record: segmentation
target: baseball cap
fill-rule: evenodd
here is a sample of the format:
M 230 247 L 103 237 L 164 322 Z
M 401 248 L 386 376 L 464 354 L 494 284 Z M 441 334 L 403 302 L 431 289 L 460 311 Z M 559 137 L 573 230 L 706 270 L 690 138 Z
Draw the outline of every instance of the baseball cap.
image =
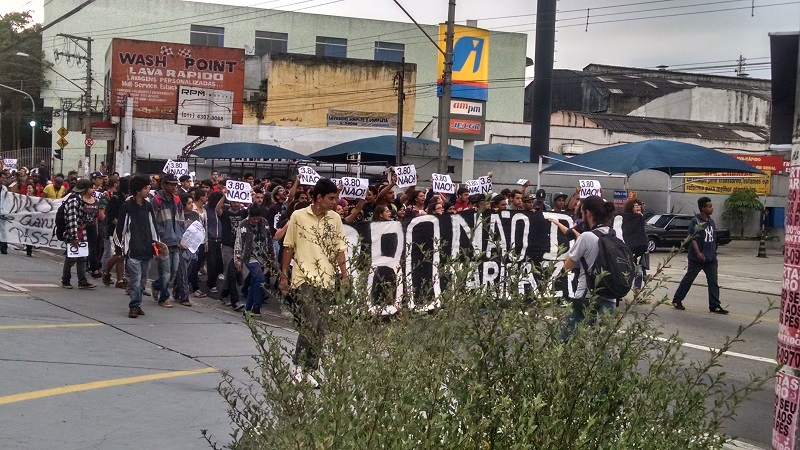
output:
M 535 200 L 535 196 L 532 194 L 525 194 L 523 198 L 523 201 L 531 201 Z
M 90 173 L 90 177 L 91 179 L 103 177 L 105 176 L 104 174 L 98 171 Z
M 160 178 L 160 182 L 163 183 L 169 183 L 178 184 L 179 182 L 175 174 L 169 173 L 165 174 L 163 174 Z
M 543 189 L 538 189 L 535 193 L 536 200 L 537 199 L 541 200 L 545 199 L 546 195 L 546 191 Z
M 86 179 L 80 179 L 80 181 L 79 179 L 74 187 L 73 186 L 72 192 L 78 193 L 82 193 L 93 185 L 91 181 Z
M 553 199 L 554 200 L 561 198 L 567 199 L 568 197 L 568 195 L 562 192 L 558 192 L 554 194 Z

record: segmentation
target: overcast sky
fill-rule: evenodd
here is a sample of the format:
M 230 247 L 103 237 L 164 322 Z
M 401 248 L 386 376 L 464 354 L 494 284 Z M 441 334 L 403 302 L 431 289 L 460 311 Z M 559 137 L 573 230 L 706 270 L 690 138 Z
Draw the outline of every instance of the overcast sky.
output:
M 752 77 L 769 78 L 769 44 L 768 33 L 800 30 L 800 0 L 558 0 L 555 67 L 579 69 L 591 63 L 649 68 L 664 64 L 675 70 L 690 68 L 705 68 L 698 71 L 726 75 L 735 75 L 733 65 L 741 54 L 751 65 L 745 69 Z M 528 56 L 534 58 L 536 0 L 459 0 L 456 9 L 456 20 L 477 19 L 479 27 L 501 31 L 528 33 Z M 392 0 L 220 0 L 213 3 L 291 10 L 302 8 L 304 12 L 410 22 Z M 432 24 L 446 21 L 448 0 L 398 0 L 418 22 Z M 43 2 L 56 0 L 1 0 L 0 13 L 32 9 L 36 18 L 41 22 Z M 587 8 L 589 8 L 589 25 L 586 31 Z

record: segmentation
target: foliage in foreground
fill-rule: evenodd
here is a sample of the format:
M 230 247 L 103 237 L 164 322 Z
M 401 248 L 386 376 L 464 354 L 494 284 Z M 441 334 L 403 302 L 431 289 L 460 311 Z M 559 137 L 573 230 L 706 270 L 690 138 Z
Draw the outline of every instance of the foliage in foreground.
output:
M 581 326 L 568 342 L 561 343 L 560 332 L 567 309 L 558 307 L 552 290 L 542 284 L 534 298 L 519 295 L 516 284 L 522 274 L 507 274 L 507 284 L 477 290 L 465 288 L 472 277 L 471 264 L 441 264 L 452 269 L 448 286 L 441 294 L 444 307 L 431 314 L 403 312 L 388 323 L 368 313 L 359 299 L 369 298 L 362 279 L 356 281 L 350 293 L 339 293 L 321 359 L 326 379 L 319 391 L 306 384 L 292 382 L 290 356 L 293 346 L 254 321 L 249 323 L 257 350 L 255 367 L 246 370 L 251 379 L 245 384 L 226 373 L 218 389 L 227 402 L 234 432 L 224 448 L 237 449 L 549 449 L 719 449 L 727 438 L 722 433 L 722 425 L 751 391 L 760 388 L 767 376 L 752 376 L 749 384 L 739 388 L 726 384 L 726 374 L 719 370 L 722 356 L 748 327 L 743 327 L 719 350 L 698 363 L 685 355 L 677 336 L 665 336 L 656 328 L 655 305 L 637 306 L 625 301 L 614 317 L 603 317 L 593 326 Z M 639 296 L 652 296 L 654 288 L 648 286 Z

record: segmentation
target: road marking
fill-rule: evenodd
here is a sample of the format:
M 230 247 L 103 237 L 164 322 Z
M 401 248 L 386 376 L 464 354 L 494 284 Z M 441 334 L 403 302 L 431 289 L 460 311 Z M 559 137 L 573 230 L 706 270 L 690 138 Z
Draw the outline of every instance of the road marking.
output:
M 73 323 L 69 324 L 48 324 L 26 325 L 0 325 L 0 330 L 28 329 L 37 329 L 60 328 L 74 328 L 87 327 L 102 326 L 102 323 Z
M 114 379 L 64 386 L 56 388 L 28 392 L 0 397 L 0 405 L 64 394 L 131 384 L 170 378 L 199 374 L 217 372 L 216 368 L 206 368 L 196 370 L 168 372 L 134 377 Z
M 19 283 L 14 286 L 21 287 L 60 287 L 59 285 L 50 283 L 38 284 L 29 284 L 27 283 L 23 284 Z
M 8 291 L 24 292 L 28 292 L 28 290 L 22 287 L 17 286 L 7 281 L 0 279 L 0 289 L 2 289 Z

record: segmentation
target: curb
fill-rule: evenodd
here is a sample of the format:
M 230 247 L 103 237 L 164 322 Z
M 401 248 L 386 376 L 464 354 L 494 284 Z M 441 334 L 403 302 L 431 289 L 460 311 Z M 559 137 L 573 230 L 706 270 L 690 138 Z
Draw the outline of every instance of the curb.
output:
M 760 447 L 740 441 L 733 440 L 724 444 L 723 447 L 724 450 L 766 450 L 762 447 Z

